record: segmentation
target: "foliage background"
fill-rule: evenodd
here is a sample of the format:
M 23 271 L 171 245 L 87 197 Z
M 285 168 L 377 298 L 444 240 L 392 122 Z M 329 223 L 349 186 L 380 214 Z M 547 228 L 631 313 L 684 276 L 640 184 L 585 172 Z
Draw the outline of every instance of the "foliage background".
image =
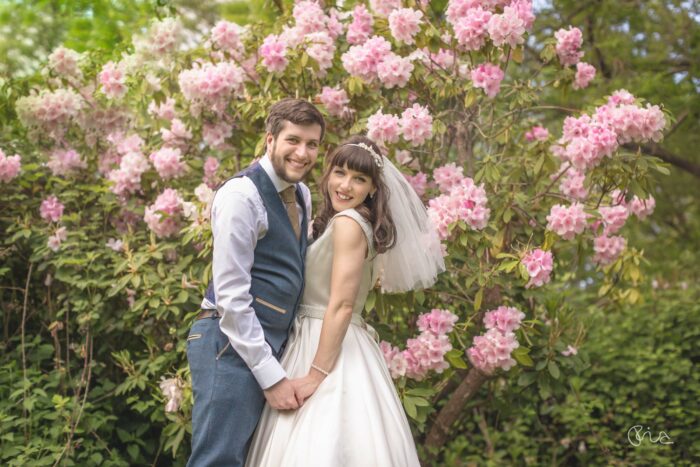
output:
M 572 360 L 578 375 L 547 391 L 519 378 L 520 391 L 505 390 L 505 379 L 491 379 L 460 415 L 458 427 L 438 460 L 445 465 L 692 465 L 700 460 L 700 379 L 694 367 L 700 359 L 696 344 L 700 329 L 700 205 L 700 157 L 695 149 L 700 143 L 700 75 L 696 58 L 700 55 L 700 11 L 693 1 L 540 1 L 535 33 L 542 40 L 569 23 L 582 25 L 587 58 L 600 72 L 590 89 L 575 95 L 554 88 L 544 99 L 553 106 L 578 107 L 592 97 L 623 87 L 652 102 L 663 102 L 677 119 L 662 144 L 641 148 L 671 163 L 671 176 L 659 178 L 656 190 L 657 208 L 650 222 L 633 224 L 627 238 L 644 253 L 640 301 L 632 307 L 598 294 L 601 277 L 582 267 L 572 273 L 580 285 L 579 289 L 554 289 L 551 299 L 591 322 L 589 335 L 580 336 L 579 356 Z M 56 266 L 55 278 L 75 287 L 41 302 L 38 294 L 24 298 L 24 287 L 45 288 L 45 272 L 30 270 L 22 241 L 31 235 L 31 224 L 3 234 L 0 258 L 2 324 L 0 374 L 0 459 L 4 463 L 50 465 L 62 451 L 74 453 L 60 461 L 67 465 L 180 465 L 187 457 L 187 421 L 157 410 L 156 401 L 138 396 L 142 391 L 156 391 L 164 356 L 158 349 L 170 342 L 176 353 L 184 350 L 178 324 L 156 341 L 144 342 L 136 336 L 153 321 L 129 314 L 99 294 L 89 292 L 109 285 L 111 268 L 96 257 L 86 263 L 64 255 Z M 47 54 L 60 43 L 79 51 L 100 50 L 108 59 L 125 48 L 133 32 L 145 27 L 152 18 L 178 11 L 190 22 L 189 27 L 205 32 L 219 17 L 242 23 L 274 19 L 278 8 L 289 8 L 289 2 L 72 2 L 4 2 L 0 7 L 0 50 L 2 142 L 18 139 L 12 101 L 35 81 Z M 54 323 L 66 313 L 78 314 L 105 327 L 88 330 L 83 341 L 69 343 L 70 349 L 55 347 L 62 330 Z M 675 444 L 630 446 L 626 439 L 627 428 L 637 424 L 668 433 Z M 177 291 L 181 273 L 164 262 L 159 275 L 146 279 Z M 84 238 L 72 239 L 84 251 L 104 249 L 100 232 L 84 232 Z M 197 306 L 174 297 L 170 317 L 185 322 Z M 97 364 L 89 369 L 92 374 L 70 371 L 71 359 L 91 356 Z M 109 343 L 121 342 L 120 348 L 101 345 L 100 335 L 110 335 Z M 99 194 L 79 200 L 87 206 L 97 201 Z M 22 332 L 27 336 L 23 355 L 18 344 Z M 61 371 L 51 371 L 60 359 L 66 362 Z M 26 375 L 22 375 L 22 358 L 30 362 Z M 70 197 L 86 196 L 77 186 Z M 53 308 L 54 303 L 68 303 L 70 308 Z M 202 267 L 193 259 L 184 267 Z M 84 386 L 90 380 L 100 382 L 92 388 Z M 157 245 L 158 252 L 165 253 L 167 245 Z M 136 253 L 129 265 L 140 264 Z M 81 409 L 86 415 L 73 423 Z

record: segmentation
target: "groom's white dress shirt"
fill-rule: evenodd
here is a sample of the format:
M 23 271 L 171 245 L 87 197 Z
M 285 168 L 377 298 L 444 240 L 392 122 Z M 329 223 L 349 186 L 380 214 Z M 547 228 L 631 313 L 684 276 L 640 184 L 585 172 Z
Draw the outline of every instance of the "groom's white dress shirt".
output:
M 211 223 L 213 235 L 213 278 L 218 311 L 221 315 L 220 328 L 229 339 L 233 347 L 247 365 L 262 388 L 267 389 L 287 376 L 265 339 L 262 327 L 251 305 L 253 299 L 250 293 L 251 273 L 257 241 L 264 237 L 268 229 L 267 214 L 261 197 L 254 183 L 248 177 L 239 177 L 226 182 L 216 193 L 211 209 Z M 268 156 L 264 156 L 259 162 L 279 193 L 291 185 L 278 177 Z M 311 204 L 310 190 L 303 183 L 299 183 L 305 201 L 308 224 L 310 226 Z M 205 298 L 202 303 L 202 309 L 213 309 L 214 305 Z M 297 200 L 300 226 L 302 225 L 303 211 Z

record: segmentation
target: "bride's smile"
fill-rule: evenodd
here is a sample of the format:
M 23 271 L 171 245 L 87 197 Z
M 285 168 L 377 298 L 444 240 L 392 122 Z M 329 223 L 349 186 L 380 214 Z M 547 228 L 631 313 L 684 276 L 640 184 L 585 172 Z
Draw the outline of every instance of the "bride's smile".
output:
M 372 192 L 376 189 L 370 178 L 366 174 L 348 168 L 346 163 L 343 167 L 335 167 L 332 171 L 328 180 L 328 191 L 331 195 L 331 202 L 335 211 L 338 212 L 348 209 L 354 208 L 364 202 L 367 196 L 371 196 Z

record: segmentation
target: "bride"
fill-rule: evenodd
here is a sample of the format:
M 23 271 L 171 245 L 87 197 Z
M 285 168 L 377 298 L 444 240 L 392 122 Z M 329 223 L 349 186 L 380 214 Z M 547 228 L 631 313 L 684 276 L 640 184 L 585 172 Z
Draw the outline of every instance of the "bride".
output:
M 409 425 L 376 339 L 375 331 L 365 323 L 361 315 L 369 291 L 379 278 L 385 292 L 400 292 L 432 285 L 444 265 L 437 236 L 430 227 L 424 206 L 403 176 L 381 152 L 376 144 L 364 136 L 353 136 L 336 148 L 328 159 L 320 187 L 323 201 L 321 210 L 313 225 L 314 241 L 307 250 L 305 273 L 306 283 L 292 334 L 281 362 L 304 403 L 298 410 L 291 412 L 275 410 L 266 405 L 251 444 L 246 466 L 265 466 L 419 466 L 419 461 Z

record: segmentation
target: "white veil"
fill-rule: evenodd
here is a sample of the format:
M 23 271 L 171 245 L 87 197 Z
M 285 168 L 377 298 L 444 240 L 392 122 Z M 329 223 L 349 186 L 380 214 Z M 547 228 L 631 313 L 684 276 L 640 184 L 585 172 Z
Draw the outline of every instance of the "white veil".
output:
M 379 155 L 382 159 L 384 180 L 388 191 L 388 207 L 397 230 L 396 244 L 393 248 L 378 256 L 375 262 L 375 280 L 379 277 L 382 291 L 392 293 L 405 292 L 411 290 L 430 287 L 435 283 L 438 274 L 446 270 L 439 238 L 437 232 L 430 222 L 425 206 L 413 188 L 398 169 L 385 157 Z

